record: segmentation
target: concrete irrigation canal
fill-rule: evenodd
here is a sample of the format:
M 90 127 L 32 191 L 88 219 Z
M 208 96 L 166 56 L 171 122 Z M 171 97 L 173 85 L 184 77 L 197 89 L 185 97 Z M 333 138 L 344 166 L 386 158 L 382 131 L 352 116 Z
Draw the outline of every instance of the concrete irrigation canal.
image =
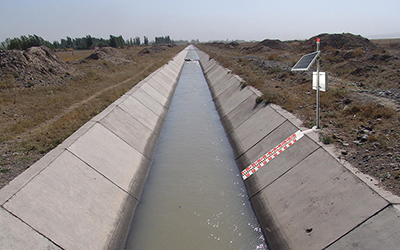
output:
M 134 218 L 126 249 L 259 249 L 266 249 L 260 227 L 249 202 L 246 191 L 237 166 L 234 160 L 234 155 L 221 123 L 196 54 L 191 48 L 185 59 L 190 61 L 185 62 L 155 154 L 153 163 L 139 204 Z
M 260 93 L 252 87 L 244 87 L 240 78 L 232 74 L 203 52 L 190 45 L 165 65 L 150 75 L 6 186 L 0 190 L 0 249 L 225 249 L 267 249 L 265 239 L 269 249 L 399 249 L 400 241 L 399 197 L 377 190 L 369 177 L 361 174 L 341 162 L 318 142 L 317 133 L 303 128 L 300 121 L 276 105 L 255 104 Z

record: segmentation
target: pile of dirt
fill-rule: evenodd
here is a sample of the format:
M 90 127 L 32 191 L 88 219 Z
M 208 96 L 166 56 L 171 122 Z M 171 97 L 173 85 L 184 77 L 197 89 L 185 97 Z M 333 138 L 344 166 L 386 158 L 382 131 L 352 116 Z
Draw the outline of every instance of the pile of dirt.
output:
M 324 33 L 313 37 L 301 43 L 300 47 L 302 51 L 316 51 L 316 41 L 319 37 L 321 42 L 320 41 L 321 50 L 326 50 L 330 48 L 340 50 L 344 49 L 345 50 L 349 50 L 359 48 L 363 49 L 365 51 L 371 51 L 377 48 L 370 40 L 359 35 L 354 35 L 349 33 L 337 34 L 328 34 Z
M 38 85 L 44 85 L 57 83 L 64 84 L 66 79 L 76 78 L 84 74 L 80 71 L 62 61 L 52 50 L 44 46 L 32 47 L 22 51 L 16 50 L 0 51 L 0 81 L 3 81 L 11 77 L 19 87 L 32 87 Z
M 208 43 L 206 44 L 209 46 L 210 46 L 226 49 L 236 49 L 240 47 L 240 44 L 239 43 L 235 41 L 228 43 L 219 42 L 215 41 L 216 42 Z
M 116 49 L 111 47 L 101 47 L 103 48 L 96 49 L 94 53 L 84 59 L 87 60 L 99 60 L 108 61 L 117 64 L 131 63 L 132 61 L 128 59 L 127 59 L 126 55 L 120 52 Z
M 141 50 L 138 54 L 138 55 L 142 56 L 154 53 L 158 53 L 164 51 L 165 49 L 165 48 L 158 46 L 154 46 L 150 47 L 147 47 Z
M 290 73 L 291 69 L 291 65 L 285 62 L 283 62 L 272 60 L 264 60 L 256 58 L 250 58 L 249 61 L 261 68 L 268 74 L 272 74 L 273 72 L 277 72 L 277 71 L 281 72 L 285 72 Z
M 235 42 L 232 42 L 226 45 L 226 48 L 230 49 L 234 49 L 238 48 L 240 44 L 239 43 L 234 41 Z
M 262 53 L 268 53 L 273 52 L 275 51 L 271 48 L 267 46 L 262 46 L 264 45 L 256 44 L 258 45 L 250 46 L 246 46 L 242 48 L 241 49 L 242 52 L 247 54 Z
M 287 50 L 291 48 L 285 43 L 281 41 L 276 39 L 277 40 L 274 40 L 266 39 L 259 43 L 259 45 L 268 47 L 274 50 Z
M 266 39 L 262 41 L 253 46 L 245 46 L 241 48 L 241 51 L 247 54 L 260 53 L 273 53 L 277 51 L 289 50 L 292 48 L 284 42 L 281 41 L 276 39 L 274 40 L 270 39 Z

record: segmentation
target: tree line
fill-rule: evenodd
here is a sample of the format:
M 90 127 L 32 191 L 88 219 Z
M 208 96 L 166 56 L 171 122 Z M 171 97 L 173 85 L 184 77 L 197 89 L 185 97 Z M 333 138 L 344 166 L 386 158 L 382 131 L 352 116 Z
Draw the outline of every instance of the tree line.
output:
M 23 36 L 10 39 L 9 37 L 4 41 L 0 43 L 0 49 L 5 50 L 24 50 L 31 47 L 36 46 L 40 46 L 44 45 L 54 50 L 63 50 L 68 49 L 81 50 L 90 49 L 96 47 L 109 47 L 120 48 L 125 46 L 156 45 L 169 44 L 173 44 L 174 42 L 169 36 L 161 37 L 155 37 L 155 41 L 149 42 L 148 36 L 144 36 L 143 43 L 141 41 L 140 37 L 131 38 L 126 40 L 121 36 L 116 36 L 110 35 L 109 39 L 97 38 L 93 37 L 90 35 L 80 38 L 72 38 L 67 36 L 66 38 L 59 41 L 55 41 L 52 43 L 43 39 L 42 37 L 35 35 L 29 35 L 27 36 L 23 35 Z

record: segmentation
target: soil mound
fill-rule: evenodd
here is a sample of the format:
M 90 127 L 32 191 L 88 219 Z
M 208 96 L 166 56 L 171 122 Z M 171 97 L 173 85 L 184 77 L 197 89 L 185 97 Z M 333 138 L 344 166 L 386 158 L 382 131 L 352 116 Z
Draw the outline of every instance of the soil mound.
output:
M 302 50 L 311 51 L 316 51 L 316 39 L 320 37 L 321 43 L 321 49 L 329 48 L 349 50 L 357 48 L 361 48 L 366 51 L 371 51 L 377 48 L 370 40 L 359 35 L 355 35 L 348 33 L 344 33 L 342 34 L 322 34 L 313 37 L 307 40 L 300 45 Z
M 235 42 L 232 42 L 228 44 L 225 45 L 226 48 L 230 49 L 234 49 L 238 48 L 240 44 L 239 43 L 234 41 Z
M 127 59 L 126 55 L 120 52 L 116 49 L 111 47 L 101 47 L 103 48 L 96 49 L 94 53 L 84 59 L 87 60 L 100 60 L 109 61 L 116 64 L 131 63 L 132 61 L 128 59 Z
M 280 41 L 281 40 L 275 40 L 265 39 L 259 43 L 259 45 L 268 47 L 274 50 L 287 50 L 291 48 L 286 44 L 285 43 Z
M 78 77 L 83 75 L 83 73 L 62 61 L 52 50 L 44 46 L 34 47 L 29 48 L 24 51 L 14 50 L 4 51 L 0 51 L 0 80 L 4 80 L 8 77 L 12 77 L 18 85 L 26 87 L 31 87 L 35 85 L 44 85 L 56 83 L 64 84 L 66 79 Z
M 256 44 L 258 45 L 248 47 L 244 47 L 240 50 L 243 52 L 247 54 L 252 54 L 256 53 L 257 54 L 262 53 L 266 53 L 273 52 L 275 51 L 271 48 L 266 46 L 263 46 L 259 44 Z
M 151 47 L 147 47 L 141 50 L 138 54 L 138 55 L 142 56 L 153 53 L 157 53 L 161 52 L 165 50 L 166 49 L 158 46 L 153 46 Z

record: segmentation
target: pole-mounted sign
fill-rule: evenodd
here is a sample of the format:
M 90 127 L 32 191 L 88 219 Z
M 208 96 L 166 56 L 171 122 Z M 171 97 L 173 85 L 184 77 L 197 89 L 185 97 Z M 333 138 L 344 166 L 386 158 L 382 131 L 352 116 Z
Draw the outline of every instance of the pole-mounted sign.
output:
M 291 70 L 292 71 L 304 71 L 308 70 L 312 66 L 315 61 L 317 61 L 317 72 L 313 72 L 313 88 L 317 91 L 316 98 L 317 96 L 316 121 L 316 129 L 320 129 L 320 125 L 319 104 L 319 91 L 326 91 L 328 88 L 328 74 L 324 72 L 320 72 L 320 52 L 319 48 L 320 44 L 320 40 L 321 39 L 317 38 L 317 51 L 309 54 L 304 55 L 294 66 Z

